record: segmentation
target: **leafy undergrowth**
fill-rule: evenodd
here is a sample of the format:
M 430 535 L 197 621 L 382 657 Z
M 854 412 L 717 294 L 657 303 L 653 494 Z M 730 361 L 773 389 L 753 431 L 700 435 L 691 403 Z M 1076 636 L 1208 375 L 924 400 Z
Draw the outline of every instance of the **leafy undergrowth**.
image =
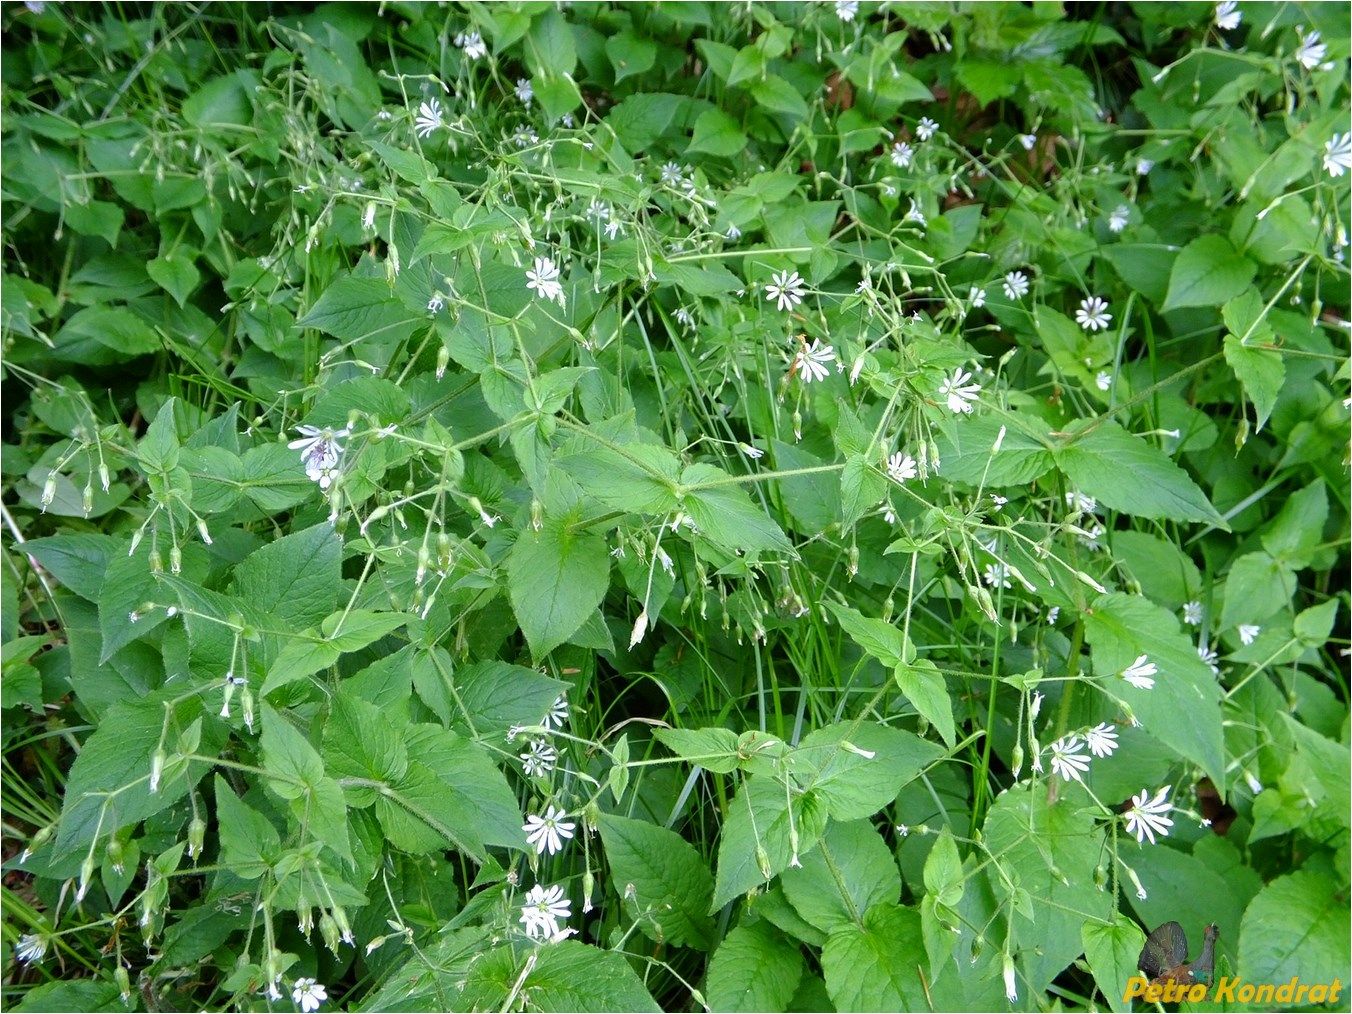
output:
M 1220 927 L 1214 972 L 1256 982 L 1348 980 L 1348 93 L 1348 10 L 1343 4 L 834 4 L 9 5 L 4 9 L 3 645 L 5 1002 L 16 1009 L 695 1010 L 1119 1009 L 1148 930 L 1177 920 L 1197 953 L 1207 923 Z

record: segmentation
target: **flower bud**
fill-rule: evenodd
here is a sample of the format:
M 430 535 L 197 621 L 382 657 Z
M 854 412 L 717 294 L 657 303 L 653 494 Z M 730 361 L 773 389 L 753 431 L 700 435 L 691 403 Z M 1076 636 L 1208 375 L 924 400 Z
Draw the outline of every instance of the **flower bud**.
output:
M 85 859 L 80 869 L 79 882 L 75 900 L 77 904 L 82 902 L 87 893 L 95 868 L 94 858 L 92 852 Z
M 448 366 L 450 357 L 449 350 L 443 345 L 439 350 L 436 359 L 436 365 L 435 376 L 437 380 L 442 380 Z
M 110 474 L 107 465 L 101 462 L 98 467 L 98 474 L 102 490 L 106 493 L 110 490 Z
M 167 757 L 162 748 L 157 748 L 152 757 L 149 785 L 149 790 L 151 794 L 157 793 L 160 786 Z
M 115 980 L 119 990 L 120 995 L 124 1003 L 129 1001 L 131 997 L 131 989 L 129 975 L 126 968 L 119 962 L 114 972 Z
M 125 851 L 123 845 L 116 837 L 110 839 L 106 847 L 106 858 L 111 864 L 115 872 L 120 875 L 124 870 L 124 863 Z
M 194 816 L 189 825 L 187 836 L 188 843 L 187 848 L 187 853 L 190 858 L 195 860 L 200 856 L 203 850 L 207 826 L 204 820 L 199 816 Z
M 208 545 L 212 545 L 213 541 L 211 537 L 206 523 L 204 519 L 197 518 L 197 529 L 204 544 Z
M 19 860 L 21 864 L 26 862 L 36 850 L 40 848 L 50 840 L 54 832 L 56 824 L 52 823 L 38 830 L 30 839 L 27 846 L 23 851 Z
M 82 511 L 87 516 L 92 509 L 93 503 L 93 490 L 92 483 L 87 483 L 82 492 Z
M 649 620 L 645 607 L 639 614 L 632 628 L 629 646 L 630 650 L 636 647 L 643 639 L 646 634 Z
M 241 692 L 242 718 L 249 732 L 253 733 L 253 728 L 255 713 L 255 699 L 250 687 L 246 682 Z
M 758 844 L 755 851 L 755 856 L 758 867 L 764 879 L 768 880 L 773 876 L 773 871 L 768 854 L 763 845 Z
M 336 921 L 331 914 L 325 913 L 319 920 L 320 933 L 327 947 L 336 954 L 340 945 L 339 931 Z
M 531 524 L 533 529 L 538 532 L 542 529 L 543 521 L 543 507 L 541 503 L 538 499 L 532 499 L 531 508 Z
M 170 567 L 171 573 L 177 575 L 181 573 L 182 567 L 182 559 L 181 548 L 176 544 L 170 548 Z
M 43 486 L 40 502 L 43 512 L 53 502 L 56 490 L 56 472 L 50 472 Z

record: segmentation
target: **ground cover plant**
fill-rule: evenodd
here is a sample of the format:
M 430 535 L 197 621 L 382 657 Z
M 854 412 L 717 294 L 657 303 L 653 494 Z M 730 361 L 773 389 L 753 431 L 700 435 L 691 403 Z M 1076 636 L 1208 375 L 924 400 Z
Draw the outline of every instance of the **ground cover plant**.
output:
M 1349 982 L 1348 568 L 1348 9 L 1342 4 L 837 3 L 7 5 L 3 11 L 3 615 L 4 1002 L 18 1010 L 1119 1010 L 1150 930 L 1176 921 L 1196 949 L 1216 924 L 1215 973 L 1254 982 Z

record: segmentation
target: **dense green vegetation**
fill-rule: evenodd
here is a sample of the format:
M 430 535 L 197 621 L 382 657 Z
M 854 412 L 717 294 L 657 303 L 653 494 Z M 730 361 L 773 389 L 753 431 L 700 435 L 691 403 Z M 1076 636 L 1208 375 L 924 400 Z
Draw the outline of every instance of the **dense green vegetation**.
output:
M 3 433 L 4 1001 L 15 1010 L 1118 1010 L 1149 930 L 1177 920 L 1195 949 L 1217 923 L 1216 973 L 1262 982 L 1349 980 L 1348 408 L 1349 14 L 1343 3 L 910 4 L 829 3 L 6 5 L 3 18 Z

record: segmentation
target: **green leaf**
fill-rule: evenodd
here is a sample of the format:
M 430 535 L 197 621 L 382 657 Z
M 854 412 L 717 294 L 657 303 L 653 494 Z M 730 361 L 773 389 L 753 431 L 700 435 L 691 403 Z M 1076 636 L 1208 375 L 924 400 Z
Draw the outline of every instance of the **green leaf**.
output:
M 1202 577 L 1195 563 L 1174 543 L 1143 532 L 1120 530 L 1111 533 L 1112 548 L 1115 559 L 1139 585 L 1146 596 L 1167 607 L 1177 608 L 1197 595 L 1202 587 Z
M 1094 497 L 1107 507 L 1140 517 L 1205 522 L 1227 531 L 1229 526 L 1189 475 L 1160 450 L 1114 423 L 1104 422 L 1087 431 L 1080 427 L 1081 436 L 1073 436 L 1054 451 L 1057 464 L 1079 491 Z
M 823 727 L 807 735 L 793 753 L 793 775 L 805 792 L 809 790 L 823 803 L 834 820 L 853 820 L 870 816 L 890 803 L 905 785 L 918 775 L 924 767 L 942 755 L 943 749 L 907 731 L 870 723 L 859 724 L 846 722 Z
M 268 543 L 252 553 L 236 567 L 233 573 L 233 593 L 278 618 L 288 629 L 301 630 L 316 625 L 330 613 L 336 604 L 341 576 L 342 542 L 331 524 L 323 522 Z
M 808 120 L 810 113 L 809 107 L 802 96 L 788 81 L 776 75 L 770 74 L 751 85 L 750 91 L 758 104 L 768 111 L 789 116 L 797 120 Z
M 846 527 L 853 525 L 884 498 L 887 487 L 887 479 L 862 455 L 857 454 L 848 456 L 841 474 L 840 487 L 843 522 Z
M 1264 551 L 1243 554 L 1232 563 L 1225 582 L 1225 594 L 1220 626 L 1225 629 L 1232 629 L 1242 623 L 1260 623 L 1288 606 L 1298 586 L 1298 576 L 1287 564 Z
M 490 950 L 470 966 L 456 1010 L 502 1010 L 511 996 L 529 995 L 531 1009 L 544 1012 L 639 1012 L 660 1014 L 660 1009 L 621 952 L 600 949 L 572 940 L 566 940 L 545 947 L 517 950 L 510 946 Z
M 963 870 L 963 864 L 950 828 L 946 825 L 941 831 L 925 862 L 923 869 L 923 878 L 927 894 L 941 904 L 950 908 L 956 908 L 961 902 L 965 893 L 966 879 Z
M 901 895 L 901 878 L 893 854 L 869 820 L 831 823 L 817 848 L 802 860 L 802 867 L 784 870 L 780 878 L 785 895 L 799 915 L 811 925 L 828 934 L 845 925 L 860 922 L 867 911 L 877 902 L 895 902 Z
M 707 914 L 713 891 L 713 879 L 698 852 L 678 834 L 650 823 L 604 813 L 600 819 L 600 832 L 616 895 L 625 899 L 625 907 L 642 931 L 656 942 L 707 950 L 712 942 L 712 923 Z
M 715 108 L 707 110 L 700 115 L 695 122 L 692 139 L 686 151 L 702 152 L 729 159 L 743 150 L 748 140 L 738 121 L 721 110 Z
M 1200 947 L 1206 925 L 1214 922 L 1219 926 L 1218 958 L 1223 954 L 1232 958 L 1244 907 L 1243 901 L 1227 882 L 1226 878 L 1192 854 L 1177 848 L 1143 845 L 1138 847 L 1133 844 L 1127 846 L 1137 854 L 1123 857 L 1133 868 L 1148 890 L 1144 899 L 1129 891 L 1130 904 L 1141 921 L 1148 929 L 1170 920 L 1179 922 L 1194 947 Z
M 410 618 L 407 614 L 364 610 L 338 610 L 324 619 L 320 626 L 321 634 L 340 652 L 358 651 L 404 625 Z
M 378 707 L 340 691 L 334 696 L 330 714 L 322 736 L 322 754 L 326 771 L 336 779 L 348 778 L 389 785 L 399 782 L 409 769 L 408 749 L 400 732 Z M 360 807 L 368 806 L 378 797 L 374 786 L 353 785 L 346 788 L 350 804 Z
M 263 765 L 272 776 L 268 780 L 268 785 L 275 793 L 285 799 L 296 799 L 317 784 L 324 776 L 323 763 L 318 752 L 287 718 L 264 703 L 262 707 L 262 729 L 260 737 Z
M 706 1000 L 712 1010 L 723 1012 L 785 1011 L 806 968 L 799 949 L 765 921 L 740 925 L 727 934 L 710 960 L 706 985 Z
M 629 96 L 621 101 L 607 114 L 605 121 L 614 132 L 625 149 L 631 153 L 637 153 L 650 149 L 659 138 L 663 136 L 675 118 L 685 107 L 689 101 L 685 96 L 672 94 L 643 92 Z
M 1256 416 L 1256 430 L 1261 430 L 1271 413 L 1285 380 L 1285 367 L 1281 354 L 1273 350 L 1253 348 L 1243 343 L 1232 333 L 1224 338 L 1224 354 L 1227 362 L 1235 373 L 1249 399 L 1253 402 Z
M 884 901 L 869 909 L 861 923 L 846 924 L 831 934 L 822 950 L 821 961 L 827 990 L 836 1011 L 845 1012 L 924 1010 L 929 1008 L 921 970 L 926 963 L 920 919 L 918 912 Z
M 1100 991 L 1113 1011 L 1128 1011 L 1131 1005 L 1123 1000 L 1124 988 L 1128 978 L 1138 974 L 1136 962 L 1145 943 L 1145 933 L 1133 922 L 1119 913 L 1111 924 L 1085 923 L 1081 932 L 1085 957 Z
M 615 72 L 615 80 L 617 84 L 627 77 L 643 73 L 652 68 L 656 60 L 657 48 L 653 42 L 637 35 L 631 30 L 626 29 L 608 38 L 605 44 L 605 51 Z
M 1010 931 L 1020 948 L 1018 958 L 1031 991 L 1038 995 L 1083 949 L 1080 930 L 1087 921 L 1105 923 L 1112 906 L 1112 896 L 1096 887 L 1091 876 L 1070 876 L 1068 871 L 1092 871 L 1100 861 L 1104 848 L 1104 833 L 1095 826 L 1093 811 L 1075 806 L 1068 798 L 1050 806 L 1044 786 L 1023 784 L 1008 790 L 996 799 L 986 817 L 983 830 L 989 854 L 999 857 L 999 874 L 992 868 L 987 875 L 996 896 L 1014 909 Z
M 714 466 L 700 463 L 687 466 L 681 476 L 681 484 L 689 488 L 681 503 L 701 535 L 722 548 L 734 552 L 749 552 L 761 550 L 789 550 L 791 545 L 781 529 L 765 511 L 752 503 L 746 491 L 730 481 L 731 477 Z
M 120 997 L 120 989 L 114 982 L 90 979 L 70 979 L 63 981 L 52 981 L 39 984 L 22 994 L 22 1000 L 11 1009 L 18 1014 L 55 1014 L 60 1011 L 72 1014 L 92 1014 L 96 1012 L 123 1012 L 127 1009 Z
M 1315 553 L 1324 540 L 1323 534 L 1329 511 L 1327 488 L 1322 479 L 1317 481 L 1285 498 L 1280 511 L 1265 527 L 1261 534 L 1262 544 L 1273 557 L 1293 569 L 1302 569 L 1308 566 Z
M 126 356 L 131 357 L 155 353 L 162 348 L 161 340 L 150 325 L 138 315 L 125 307 L 91 306 L 79 311 L 68 320 L 53 340 L 59 345 L 83 339 L 89 339 Z
M 654 737 L 684 760 L 715 773 L 727 774 L 737 769 L 741 760 L 738 748 L 739 741 L 736 733 L 723 728 L 684 729 L 659 727 L 654 730 Z
M 376 813 L 389 844 L 401 850 L 416 855 L 444 850 L 449 844 L 481 863 L 486 858 L 474 811 L 460 795 L 448 790 L 448 784 L 420 761 L 410 761 L 403 775 L 376 799 Z
M 898 686 L 921 716 L 934 726 L 946 744 L 953 747 L 957 739 L 951 699 L 944 676 L 933 662 L 927 659 L 922 659 L 913 663 L 899 665 L 895 668 L 894 677 Z
M 331 283 L 308 312 L 296 321 L 296 326 L 316 328 L 345 342 L 374 341 L 383 346 L 390 346 L 409 337 L 417 325 L 426 323 L 425 315 L 412 311 L 394 297 L 388 284 L 383 279 L 346 275 Z
M 166 763 L 157 793 L 150 793 L 151 760 L 167 724 L 166 747 L 172 751 L 179 734 L 202 716 L 202 702 L 197 696 L 185 698 L 176 690 L 169 694 L 162 690 L 144 698 L 114 705 L 103 717 L 98 729 L 85 741 L 66 778 L 63 804 L 55 850 L 59 856 L 77 854 L 81 860 L 97 833 L 104 837 L 169 807 L 182 798 L 211 767 L 207 762 Z M 219 722 L 205 722 L 195 753 L 205 757 L 215 756 L 224 738 Z
M 793 837 L 796 836 L 797 855 L 806 854 L 815 846 L 826 825 L 826 810 L 813 794 L 787 791 L 783 783 L 767 776 L 756 776 L 745 779 L 730 804 L 720 837 L 716 883 L 710 912 L 716 912 L 738 895 L 762 884 L 788 867 L 795 854 Z
M 147 272 L 152 279 L 174 298 L 180 307 L 184 306 L 188 298 L 197 287 L 201 279 L 201 274 L 194 264 L 192 258 L 181 251 L 172 255 L 157 257 L 146 264 Z
M 24 542 L 23 551 L 33 557 L 58 581 L 72 592 L 91 602 L 97 602 L 107 567 L 112 560 L 126 556 L 127 541 L 106 535 L 99 534 L 69 533 Z
M 216 812 L 221 864 L 243 880 L 255 880 L 269 871 L 280 849 L 280 839 L 277 831 L 267 818 L 240 800 L 221 776 L 217 775 L 214 780 Z
M 554 463 L 577 481 L 589 497 L 612 509 L 645 514 L 665 514 L 674 510 L 677 504 L 675 491 L 680 469 L 679 459 L 667 449 L 656 445 L 631 443 L 620 451 L 604 448 L 555 457 Z
M 1140 596 L 1113 594 L 1098 597 L 1085 617 L 1085 638 L 1091 647 L 1095 673 L 1110 680 L 1112 693 L 1128 705 L 1149 734 L 1184 757 L 1198 764 L 1218 787 L 1226 785 L 1220 695 L 1220 688 L 1208 666 L 1199 659 L 1194 643 L 1180 631 L 1177 618 L 1172 613 Z M 1117 676 L 1143 653 L 1159 668 L 1153 688 L 1141 690 Z
M 277 689 L 297 681 L 336 664 L 341 654 L 335 645 L 317 638 L 313 632 L 306 632 L 287 640 L 270 667 L 260 692 L 265 696 Z
M 1217 307 L 1245 291 L 1256 275 L 1256 264 L 1237 252 L 1228 240 L 1216 234 L 1208 234 L 1193 240 L 1180 252 L 1171 272 L 1168 291 L 1161 310 L 1165 312 L 1186 307 Z
M 582 104 L 582 97 L 577 85 L 571 76 L 556 76 L 542 79 L 534 83 L 534 95 L 547 119 L 555 122 Z
M 99 627 L 103 642 L 99 662 L 103 665 L 121 648 L 135 639 L 150 633 L 167 620 L 168 614 L 164 608 L 144 609 L 146 603 L 157 603 L 159 587 L 150 569 L 150 547 L 143 543 L 135 555 L 116 554 L 108 564 L 99 596 Z
M 1301 870 L 1279 877 L 1268 884 L 1250 904 L 1245 912 L 1239 938 L 1239 975 L 1248 982 L 1285 982 L 1295 975 L 1304 983 L 1330 982 L 1335 978 L 1349 981 L 1349 938 L 1352 934 L 1347 906 L 1330 887 L 1328 879 L 1319 873 Z
M 1176 259 L 1176 250 L 1162 244 L 1117 244 L 1101 248 L 1101 252 L 1122 280 L 1130 287 L 1154 304 L 1162 303 L 1165 298 L 1173 265 Z
M 609 557 L 605 540 L 598 535 L 578 529 L 567 521 L 550 518 L 537 530 L 530 528 L 520 533 L 507 561 L 507 576 L 513 610 L 535 658 L 540 658 L 573 636 L 599 606 L 609 586 Z
M 889 668 L 895 668 L 914 657 L 914 649 L 907 646 L 905 637 L 900 629 L 883 620 L 864 616 L 855 609 L 827 600 L 826 605 L 836 617 L 843 631 L 868 654 Z
M 367 140 L 371 149 L 385 165 L 391 169 L 403 180 L 415 186 L 421 186 L 437 176 L 435 168 L 417 152 L 405 150 L 373 140 Z
M 578 62 L 572 26 L 558 9 L 548 9 L 533 20 L 525 39 L 524 50 L 527 62 L 535 74 L 548 77 L 571 74 Z
M 1054 460 L 1047 438 L 1050 428 L 1046 422 L 1034 416 L 1015 414 L 1009 416 L 981 415 L 963 416 L 954 420 L 935 435 L 941 465 L 940 474 L 946 478 L 974 485 L 983 483 L 987 487 L 1027 486 L 1053 467 Z M 1006 431 L 999 453 L 992 452 L 1002 426 Z
M 142 468 L 148 475 L 173 471 L 178 465 L 180 449 L 175 417 L 177 399 L 171 397 L 165 401 L 137 446 L 137 457 Z
M 532 669 L 498 661 L 487 661 L 470 665 L 455 672 L 450 678 L 464 713 L 453 716 L 457 722 L 463 721 L 474 735 L 481 737 L 491 733 L 503 734 L 513 726 L 538 726 L 555 700 L 568 689 L 568 684 L 545 676 Z
M 435 725 L 415 724 L 407 728 L 406 739 L 409 752 L 443 782 L 445 795 L 456 803 L 456 811 L 447 822 L 454 828 L 460 821 L 487 845 L 519 849 L 525 847 L 522 829 L 524 821 L 515 793 L 484 747 L 469 739 Z

